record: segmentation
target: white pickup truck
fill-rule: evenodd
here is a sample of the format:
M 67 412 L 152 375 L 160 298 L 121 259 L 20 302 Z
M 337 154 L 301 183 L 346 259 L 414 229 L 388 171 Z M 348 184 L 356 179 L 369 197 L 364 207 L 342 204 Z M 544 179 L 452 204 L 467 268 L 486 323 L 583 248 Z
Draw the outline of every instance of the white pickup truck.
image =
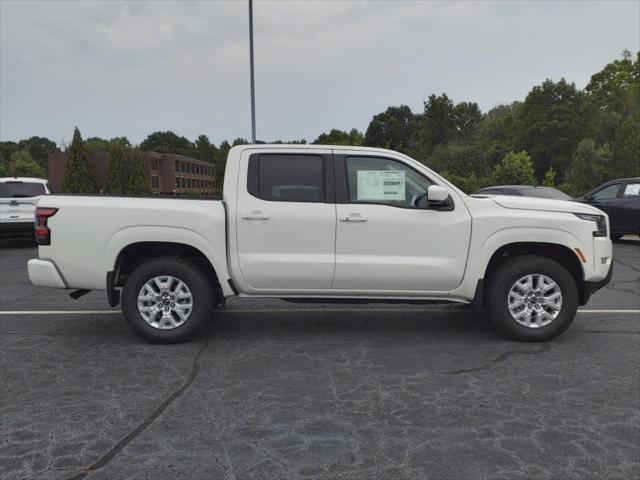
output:
M 39 199 L 35 232 L 39 243 L 38 259 L 28 261 L 28 273 L 32 284 L 69 289 L 105 289 L 111 306 L 121 303 L 124 316 L 133 330 L 148 340 L 165 343 L 186 340 L 196 333 L 216 306 L 223 305 L 227 297 L 274 297 L 292 301 L 415 302 L 456 302 L 470 304 L 485 311 L 502 333 L 515 340 L 545 341 L 562 333 L 573 320 L 578 306 L 586 303 L 592 293 L 610 280 L 613 254 L 607 215 L 594 207 L 576 202 L 504 196 L 469 197 L 438 174 L 403 154 L 383 149 L 336 146 L 243 145 L 232 148 L 227 159 L 223 200 L 50 195 Z
M 0 237 L 25 236 L 25 235 L 33 237 L 36 203 L 39 196 L 49 194 L 49 189 L 47 180 L 38 178 L 24 177 L 2 177 L 0 180 Z

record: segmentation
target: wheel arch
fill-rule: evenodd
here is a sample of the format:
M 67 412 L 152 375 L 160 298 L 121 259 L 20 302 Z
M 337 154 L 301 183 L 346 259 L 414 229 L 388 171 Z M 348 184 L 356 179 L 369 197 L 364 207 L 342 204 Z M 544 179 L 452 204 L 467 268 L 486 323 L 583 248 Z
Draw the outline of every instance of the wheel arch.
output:
M 492 275 L 498 267 L 508 259 L 520 256 L 537 255 L 552 259 L 564 266 L 574 279 L 578 290 L 580 306 L 585 304 L 588 299 L 588 293 L 585 287 L 584 274 L 584 270 L 576 253 L 565 245 L 551 242 L 529 241 L 519 241 L 505 244 L 496 249 L 490 258 L 486 266 L 483 277 L 483 293 L 482 307 L 484 304 L 485 292 L 491 280 Z
M 118 252 L 113 264 L 113 270 L 107 273 L 107 290 L 110 304 L 118 303 L 118 295 L 114 293 L 116 288 L 124 286 L 127 276 L 139 266 L 150 259 L 165 257 L 184 258 L 199 266 L 211 280 L 217 299 L 217 303 L 223 302 L 224 294 L 219 275 L 210 259 L 199 249 L 190 244 L 168 241 L 139 241 L 127 245 Z

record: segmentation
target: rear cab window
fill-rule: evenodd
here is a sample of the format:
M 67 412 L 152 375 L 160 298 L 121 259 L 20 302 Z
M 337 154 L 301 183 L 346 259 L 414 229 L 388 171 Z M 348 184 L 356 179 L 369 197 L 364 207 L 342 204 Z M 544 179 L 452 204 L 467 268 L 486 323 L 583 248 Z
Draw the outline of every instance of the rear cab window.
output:
M 28 198 L 46 194 L 45 186 L 42 183 L 30 182 L 7 181 L 9 182 L 0 182 L 0 198 Z
M 326 201 L 325 174 L 325 164 L 323 155 L 305 154 L 255 154 L 250 157 L 247 188 L 250 194 L 258 198 L 268 201 L 291 202 L 313 202 L 322 203 Z

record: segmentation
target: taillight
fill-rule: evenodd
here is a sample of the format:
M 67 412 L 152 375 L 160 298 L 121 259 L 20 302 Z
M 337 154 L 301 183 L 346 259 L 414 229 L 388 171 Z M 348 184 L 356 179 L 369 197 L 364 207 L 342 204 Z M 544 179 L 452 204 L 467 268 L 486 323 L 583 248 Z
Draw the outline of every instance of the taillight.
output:
M 36 207 L 34 231 L 38 245 L 50 245 L 51 241 L 51 232 L 48 226 L 48 219 L 54 215 L 59 210 L 55 208 Z

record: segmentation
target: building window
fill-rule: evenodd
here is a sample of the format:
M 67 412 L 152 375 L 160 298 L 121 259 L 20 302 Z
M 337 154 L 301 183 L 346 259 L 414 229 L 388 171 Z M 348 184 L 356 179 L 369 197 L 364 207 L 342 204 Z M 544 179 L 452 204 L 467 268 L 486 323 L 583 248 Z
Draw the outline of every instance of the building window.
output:
M 152 187 L 155 188 L 159 188 L 159 181 L 158 176 L 152 176 Z

